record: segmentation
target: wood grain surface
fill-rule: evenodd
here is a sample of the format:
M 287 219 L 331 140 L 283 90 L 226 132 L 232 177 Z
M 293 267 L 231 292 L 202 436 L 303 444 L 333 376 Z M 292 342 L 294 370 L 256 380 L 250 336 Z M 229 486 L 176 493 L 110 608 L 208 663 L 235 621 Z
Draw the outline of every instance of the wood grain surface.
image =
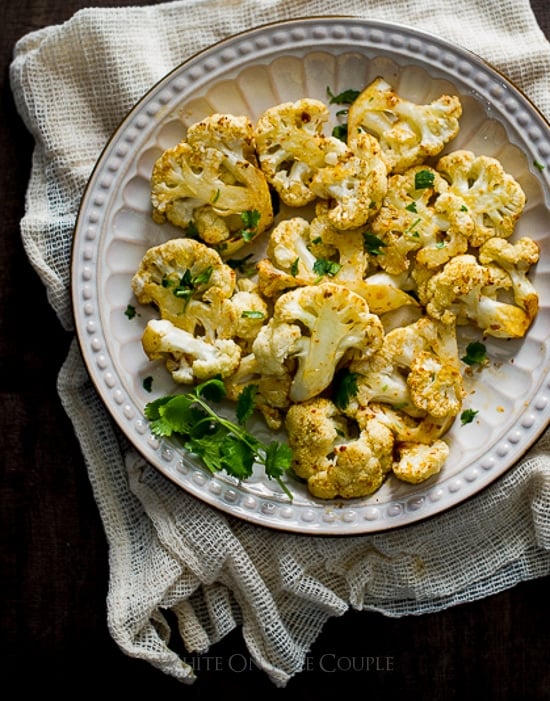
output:
M 1 6 L 2 116 L 0 121 L 1 241 L 0 250 L 1 390 L 0 438 L 4 469 L 1 497 L 2 531 L 1 570 L 4 584 L 1 665 L 4 682 L 16 684 L 16 691 L 47 692 L 62 698 L 116 691 L 123 698 L 163 698 L 214 699 L 228 693 L 246 692 L 247 697 L 321 699 L 354 694 L 355 684 L 365 698 L 446 700 L 471 698 L 532 700 L 550 699 L 550 626 L 549 603 L 550 577 L 527 582 L 496 596 L 429 615 L 392 620 L 371 612 L 351 612 L 328 623 L 307 658 L 307 669 L 291 681 L 285 690 L 276 689 L 262 672 L 250 668 L 250 659 L 238 629 L 212 648 L 205 658 L 185 657 L 198 667 L 199 681 L 188 687 L 152 668 L 148 663 L 126 657 L 111 639 L 106 624 L 106 596 L 108 580 L 107 546 L 79 446 L 56 393 L 56 379 L 70 342 L 47 302 L 45 291 L 28 262 L 20 240 L 19 227 L 30 169 L 33 141 L 16 113 L 8 82 L 8 69 L 15 41 L 31 30 L 64 21 L 83 6 L 122 6 L 152 4 L 141 1 L 13 0 Z M 541 0 L 531 2 L 542 29 L 550 36 L 550 2 Z

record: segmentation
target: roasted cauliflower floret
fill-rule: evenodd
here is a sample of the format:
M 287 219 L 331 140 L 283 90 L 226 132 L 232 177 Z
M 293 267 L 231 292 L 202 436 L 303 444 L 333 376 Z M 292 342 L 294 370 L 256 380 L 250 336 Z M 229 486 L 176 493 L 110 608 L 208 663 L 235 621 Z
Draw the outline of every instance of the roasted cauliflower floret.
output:
M 273 218 L 271 196 L 266 178 L 257 164 L 253 144 L 253 125 L 247 117 L 214 114 L 191 126 L 185 140 L 163 152 L 154 165 L 151 178 L 151 195 L 154 220 L 161 223 L 167 220 L 186 231 L 192 225 L 202 240 L 216 247 L 225 254 L 231 254 L 247 242 L 255 238 L 271 225 Z
M 459 129 L 459 119 L 462 113 L 459 97 L 443 95 L 429 104 L 421 105 L 409 101 L 399 96 L 383 78 L 378 77 L 364 89 L 350 107 L 348 115 L 348 139 L 352 140 L 361 132 L 366 131 L 376 136 L 380 143 L 385 158 L 392 172 L 402 172 L 408 168 L 440 153 L 446 144 L 455 137 Z
M 147 250 L 132 280 L 132 288 L 137 299 L 142 305 L 153 304 L 158 308 L 160 316 L 192 334 L 203 335 L 208 341 L 217 337 L 232 338 L 237 317 L 229 300 L 235 291 L 236 273 L 224 263 L 216 251 L 203 243 L 191 239 L 183 238 L 170 240 Z
M 454 417 L 460 412 L 465 393 L 461 371 L 455 327 L 446 325 L 423 316 L 413 323 L 390 331 L 386 336 L 383 346 L 398 368 L 408 370 L 407 383 L 413 405 L 419 409 L 434 417 L 441 418 L 449 416 Z
M 490 336 L 506 338 L 518 338 L 524 336 L 531 322 L 529 315 L 519 306 L 499 299 L 498 295 L 511 289 L 512 283 L 508 274 L 497 265 L 481 265 L 473 254 L 465 254 L 451 259 L 441 270 L 429 278 L 423 289 L 427 314 L 448 324 L 463 324 L 471 322 Z
M 268 305 L 257 290 L 252 287 L 249 289 L 237 289 L 230 299 L 230 303 L 235 320 L 234 334 L 234 338 L 241 346 L 244 352 L 248 352 L 253 341 L 261 328 L 267 321 L 269 317 Z
M 380 210 L 371 223 L 372 232 L 383 242 L 375 262 L 389 274 L 399 274 L 407 270 L 417 262 L 423 264 L 432 269 L 442 265 L 455 255 L 466 252 L 468 246 L 467 229 L 464 225 L 469 221 L 461 211 L 443 212 L 439 205 L 439 198 L 448 188 L 447 182 L 432 167 L 418 165 L 408 169 L 402 174 L 396 174 L 389 177 L 387 194 Z
M 251 385 L 255 386 L 254 402 L 255 406 L 263 416 L 267 426 L 273 430 L 279 430 L 283 423 L 283 413 L 290 407 L 289 392 L 292 378 L 289 372 L 283 372 L 276 375 L 260 375 L 256 358 L 252 352 L 242 356 L 238 368 L 230 376 L 223 378 L 228 400 L 237 402 L 241 393 L 247 386 Z
M 361 133 L 355 139 L 351 148 L 339 155 L 336 163 L 319 168 L 312 178 L 311 189 L 315 195 L 328 203 L 328 219 L 335 228 L 345 230 L 354 229 L 364 226 L 379 208 L 387 189 L 387 165 L 382 156 L 379 142 L 371 134 Z
M 350 411 L 359 410 L 373 402 L 378 403 L 383 402 L 414 417 L 429 415 L 436 418 L 455 417 L 461 409 L 465 393 L 454 326 L 447 326 L 423 316 L 416 322 L 391 330 L 385 335 L 381 347 L 373 357 L 367 360 L 359 359 L 353 360 L 350 365 L 351 371 L 357 373 L 357 394 L 352 403 Z
M 369 266 L 369 257 L 364 245 L 363 228 L 353 229 L 343 231 L 333 226 L 330 215 L 328 202 L 322 201 L 315 206 L 315 215 L 311 222 L 310 235 L 313 250 L 319 259 L 325 260 L 338 264 L 330 272 L 331 281 L 340 284 L 361 294 L 362 281 L 367 273 Z
M 480 263 L 486 265 L 495 263 L 505 270 L 510 277 L 515 304 L 525 311 L 530 320 L 534 319 L 538 311 L 539 301 L 538 293 L 528 276 L 530 268 L 538 262 L 540 253 L 537 243 L 528 237 L 523 237 L 514 243 L 498 238 L 489 239 L 480 247 L 478 255 Z
M 382 314 L 406 305 L 417 305 L 416 301 L 402 288 L 408 285 L 403 276 L 399 279 L 395 276 L 391 276 L 381 272 L 371 273 L 373 256 L 369 252 L 365 240 L 365 229 L 358 229 L 343 231 L 336 229 L 331 223 L 327 214 L 327 206 L 325 202 L 318 202 L 315 211 L 316 215 L 311 222 L 310 233 L 312 244 L 309 248 L 319 256 L 316 260 L 318 267 L 327 269 L 331 282 L 344 286 L 360 295 L 367 301 L 370 311 L 376 314 Z
M 371 402 L 369 404 L 354 412 L 345 411 L 346 415 L 352 416 L 357 422 L 359 426 L 363 426 L 366 420 L 376 420 L 390 430 L 396 441 L 396 445 L 402 443 L 419 443 L 429 445 L 444 436 L 455 420 L 455 416 L 436 417 L 424 414 L 417 416 L 412 416 L 400 409 L 385 403 Z
M 370 313 L 368 306 L 363 298 L 341 286 L 330 283 L 324 283 L 319 285 L 301 287 L 283 294 L 276 301 L 272 318 L 259 332 L 252 346 L 261 374 L 273 375 L 282 374 L 289 364 L 295 364 L 289 396 L 293 402 L 302 402 L 317 395 L 329 386 L 339 362 L 345 357 L 350 359 L 355 352 L 367 357 L 376 351 L 382 341 L 383 329 L 378 316 Z
M 360 293 L 362 279 L 368 268 L 368 256 L 364 250 L 362 233 L 358 230 L 343 232 L 336 229 L 332 226 L 323 207 L 319 205 L 316 210 L 320 213 L 310 222 L 301 217 L 295 217 L 281 221 L 272 231 L 267 246 L 266 257 L 258 263 L 258 287 L 266 297 L 275 297 L 283 291 L 296 287 L 315 284 L 323 279 L 345 286 Z
M 398 367 L 395 363 L 382 352 L 378 352 L 369 363 L 351 363 L 351 371 L 356 373 L 358 369 L 364 369 L 357 378 L 357 394 L 355 399 L 348 408 L 348 413 L 353 413 L 353 407 L 360 408 L 368 405 L 373 402 L 379 402 L 398 407 L 410 415 L 417 416 L 422 413 L 414 406 L 407 383 L 406 372 Z
M 321 101 L 304 97 L 296 102 L 285 102 L 268 109 L 258 118 L 254 131 L 257 152 L 260 165 L 268 181 L 280 196 L 282 202 L 292 207 L 302 207 L 317 198 L 311 187 L 312 179 L 319 169 L 327 165 L 336 163 L 341 155 L 348 152 L 347 146 L 337 138 L 323 135 L 323 130 L 329 118 L 329 108 Z
M 382 272 L 377 272 L 369 275 L 353 288 L 365 298 L 372 312 L 381 315 L 410 306 L 419 309 L 418 301 L 409 293 L 415 290 L 415 283 L 405 275 L 392 275 Z
M 257 266 L 258 272 L 258 286 L 263 295 L 270 297 L 275 297 L 283 291 L 300 286 L 313 284 L 318 276 L 314 271 L 315 264 L 317 259 L 312 250 L 311 231 L 310 223 L 302 217 L 294 217 L 280 221 L 272 230 L 267 245 L 266 258 L 260 260 Z
M 510 174 L 506 173 L 501 163 L 496 159 L 485 155 L 478 156 L 467 150 L 458 150 L 443 156 L 436 165 L 436 169 L 449 183 L 448 191 L 440 196 L 438 204 L 442 211 L 462 212 L 462 219 L 467 226 L 468 238 L 471 245 L 477 248 L 490 238 L 495 237 L 507 238 L 513 233 L 515 225 L 525 206 L 525 195 L 520 185 Z
M 335 405 L 329 399 L 317 398 L 304 403 L 291 406 L 285 420 L 290 445 L 293 451 L 293 467 L 297 475 L 307 480 L 308 488 L 314 496 L 322 499 L 362 497 L 371 494 L 380 487 L 392 466 L 393 440 L 391 432 L 384 426 L 375 422 L 365 426 L 356 436 L 350 431 L 349 421 L 339 413 Z
M 240 348 L 233 340 L 216 338 L 211 341 L 207 341 L 175 326 L 168 320 L 150 320 L 145 329 L 142 339 L 142 346 L 148 358 L 153 361 L 163 359 L 169 372 L 174 380 L 179 383 L 192 384 L 197 380 L 206 380 L 217 376 L 226 377 L 235 372 L 239 365 L 241 354 Z
M 442 440 L 437 440 L 430 444 L 414 443 L 400 443 L 397 448 L 398 458 L 394 463 L 392 467 L 393 474 L 399 479 L 408 483 L 417 484 L 440 472 L 449 455 L 449 445 Z
M 423 351 L 414 358 L 410 366 L 410 372 L 407 377 L 407 382 L 413 404 L 417 407 L 436 417 L 456 416 L 462 408 L 462 404 L 465 394 L 461 372 L 454 364 L 444 363 L 435 353 L 428 351 Z

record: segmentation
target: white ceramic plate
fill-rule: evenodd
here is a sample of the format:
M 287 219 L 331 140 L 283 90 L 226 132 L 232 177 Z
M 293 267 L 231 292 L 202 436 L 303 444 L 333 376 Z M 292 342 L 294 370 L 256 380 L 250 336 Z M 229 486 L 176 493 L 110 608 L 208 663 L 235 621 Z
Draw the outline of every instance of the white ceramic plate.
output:
M 255 524 L 306 534 L 361 534 L 400 527 L 444 511 L 479 492 L 511 467 L 547 427 L 550 414 L 550 240 L 550 132 L 547 124 L 530 102 L 504 77 L 469 52 L 411 28 L 358 19 L 333 17 L 297 20 L 263 27 L 223 41 L 179 66 L 142 98 L 113 136 L 95 168 L 83 199 L 75 233 L 73 260 L 73 300 L 78 335 L 86 364 L 99 394 L 119 427 L 144 457 L 170 479 L 202 501 Z M 479 411 L 475 422 L 466 426 L 455 425 L 448 436 L 452 453 L 441 474 L 416 487 L 390 479 L 369 499 L 324 501 L 313 499 L 303 484 L 291 482 L 292 504 L 276 484 L 258 474 L 242 484 L 223 474 L 213 476 L 173 443 L 152 438 L 142 412 L 148 400 L 175 390 L 163 365 L 153 366 L 142 353 L 141 333 L 153 310 L 138 307 L 139 315 L 130 322 L 124 313 L 128 304 L 136 305 L 129 283 L 146 249 L 180 233 L 169 225 L 156 225 L 150 217 L 149 178 L 153 163 L 162 151 L 183 138 L 187 126 L 213 111 L 247 115 L 254 120 L 266 107 L 307 96 L 326 100 L 327 86 L 336 94 L 347 88 L 360 89 L 380 74 L 404 97 L 426 103 L 444 93 L 459 94 L 463 105 L 460 135 L 449 146 L 497 157 L 518 180 L 527 194 L 527 204 L 516 233 L 533 237 L 542 247 L 542 256 L 532 276 L 541 298 L 541 309 L 525 340 L 487 342 L 492 365 L 476 377 L 475 393 L 467 398 L 466 405 Z M 153 375 L 153 393 L 143 390 L 143 378 Z M 259 421 L 255 430 L 267 437 L 267 428 Z

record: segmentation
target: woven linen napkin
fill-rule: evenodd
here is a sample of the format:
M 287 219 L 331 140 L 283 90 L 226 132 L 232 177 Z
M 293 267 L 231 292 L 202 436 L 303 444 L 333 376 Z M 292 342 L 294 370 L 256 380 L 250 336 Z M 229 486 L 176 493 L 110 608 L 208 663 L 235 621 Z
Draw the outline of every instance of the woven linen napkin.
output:
M 74 342 L 59 377 L 59 393 L 80 442 L 109 544 L 108 626 L 113 638 L 126 654 L 144 659 L 165 673 L 190 683 L 195 672 L 168 645 L 167 609 L 175 614 L 187 652 L 203 652 L 239 625 L 252 658 L 276 685 L 282 686 L 302 668 L 308 650 L 328 618 L 352 609 L 375 610 L 391 617 L 424 613 L 491 595 L 517 583 L 550 573 L 550 448 L 548 431 L 522 461 L 484 492 L 442 515 L 395 532 L 335 538 L 285 533 L 255 526 L 219 513 L 175 486 L 141 458 L 115 426 L 95 392 Z M 16 44 L 11 71 L 12 88 L 20 114 L 36 141 L 26 211 L 20 227 L 27 255 L 46 286 L 49 299 L 64 328 L 73 330 L 70 296 L 70 258 L 73 229 L 80 199 L 94 164 L 112 132 L 143 93 L 181 61 L 226 36 L 267 22 L 305 16 L 347 14 L 408 24 L 439 35 L 479 54 L 510 77 L 550 117 L 550 49 L 526 0 L 463 0 L 457 22 L 454 4 L 415 0 L 285 0 L 251 1 L 183 0 L 139 8 L 85 9 L 60 26 L 52 26 L 27 34 Z

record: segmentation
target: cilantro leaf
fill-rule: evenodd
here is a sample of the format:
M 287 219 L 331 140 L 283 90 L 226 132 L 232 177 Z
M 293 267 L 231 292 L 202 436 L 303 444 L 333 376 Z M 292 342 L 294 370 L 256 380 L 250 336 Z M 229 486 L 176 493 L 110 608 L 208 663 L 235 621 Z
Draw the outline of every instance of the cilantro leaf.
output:
M 135 308 L 132 304 L 128 304 L 124 312 L 125 316 L 130 320 L 131 320 L 136 317 L 137 313 Z
M 171 289 L 174 296 L 185 301 L 185 305 L 196 291 L 199 286 L 207 285 L 211 277 L 213 270 L 212 265 L 193 276 L 190 269 L 186 269 L 180 277 L 174 273 L 163 275 L 161 283 L 164 288 Z
M 189 221 L 187 225 L 184 230 L 185 236 L 187 238 L 191 238 L 195 240 L 200 240 L 200 237 L 197 225 L 194 221 Z
M 286 444 L 273 441 L 266 447 L 265 456 L 265 471 L 267 476 L 271 479 L 275 479 L 286 494 L 291 498 L 293 497 L 282 479 L 285 473 L 291 468 L 292 460 L 292 449 Z
M 358 389 L 357 384 L 358 374 L 352 372 L 346 368 L 344 368 L 336 373 L 334 379 L 334 387 L 335 389 L 333 399 L 334 403 L 340 410 L 344 410 L 348 405 L 352 397 L 356 396 Z
M 363 242 L 365 249 L 369 254 L 377 256 L 382 253 L 382 248 L 386 247 L 387 244 L 374 234 L 369 232 L 363 232 Z
M 158 420 L 161 416 L 160 411 L 162 407 L 168 403 L 175 395 L 167 395 L 156 399 L 146 404 L 144 410 L 144 414 L 147 419 L 151 421 Z
M 329 87 L 327 87 L 327 95 L 329 99 L 330 104 L 346 104 L 348 105 L 353 103 L 357 98 L 360 94 L 360 90 L 351 89 L 347 89 L 336 95 L 334 95 Z
M 239 259 L 229 259 L 225 261 L 231 268 L 248 277 L 254 274 L 255 270 L 255 264 L 253 258 L 253 253 L 251 253 Z
M 428 188 L 433 186 L 435 176 L 433 172 L 429 170 L 421 170 L 415 173 L 415 189 L 423 189 Z
M 255 461 L 255 452 L 250 446 L 240 440 L 235 436 L 229 434 L 224 440 L 220 448 L 221 459 L 220 464 L 223 469 L 239 479 L 245 479 L 252 475 Z
M 168 402 L 159 408 L 160 417 L 172 427 L 172 431 L 177 433 L 184 434 L 192 433 L 197 424 L 204 416 L 204 412 L 200 412 L 199 407 L 196 407 L 188 396 L 182 394 L 174 397 Z
M 236 414 L 237 419 L 240 425 L 244 426 L 246 422 L 253 414 L 255 407 L 255 399 L 258 389 L 258 385 L 251 384 L 246 386 L 240 394 L 237 401 Z
M 207 399 L 218 402 L 222 400 L 226 395 L 227 392 L 224 384 L 222 380 L 218 378 L 212 378 L 205 381 L 196 386 L 194 392 L 198 396 L 204 397 Z
M 348 127 L 347 122 L 343 124 L 337 125 L 333 128 L 332 132 L 332 136 L 340 140 L 340 141 L 347 142 L 348 132 Z
M 476 364 L 483 364 L 487 359 L 487 354 L 486 347 L 483 343 L 479 342 L 472 342 L 467 345 L 466 350 L 466 355 L 460 359 L 466 364 L 472 366 Z
M 420 234 L 416 230 L 417 225 L 422 221 L 420 217 L 416 219 L 410 224 L 404 232 L 405 235 L 409 235 L 418 238 Z
M 313 266 L 313 272 L 320 276 L 333 276 L 337 274 L 341 267 L 339 263 L 322 258 L 317 258 Z
M 329 101 L 330 104 L 343 105 L 351 105 L 357 98 L 360 94 L 360 90 L 351 89 L 347 89 L 336 95 L 332 93 L 331 89 L 327 86 L 326 90 Z M 335 126 L 332 131 L 332 136 L 344 142 L 347 142 L 348 132 L 348 123 L 342 123 Z M 348 112 L 347 108 L 337 112 L 337 117 L 346 116 Z
M 467 409 L 462 412 L 460 417 L 462 426 L 472 423 L 476 415 L 480 412 L 477 410 L 471 409 Z
M 261 216 L 260 212 L 254 209 L 252 210 L 246 210 L 240 213 L 240 217 L 243 224 L 243 228 L 240 233 L 243 239 L 248 242 L 252 240 L 257 233 L 257 229 Z
M 153 378 L 152 376 L 148 376 L 143 379 L 142 384 L 143 389 L 148 392 L 152 392 Z

